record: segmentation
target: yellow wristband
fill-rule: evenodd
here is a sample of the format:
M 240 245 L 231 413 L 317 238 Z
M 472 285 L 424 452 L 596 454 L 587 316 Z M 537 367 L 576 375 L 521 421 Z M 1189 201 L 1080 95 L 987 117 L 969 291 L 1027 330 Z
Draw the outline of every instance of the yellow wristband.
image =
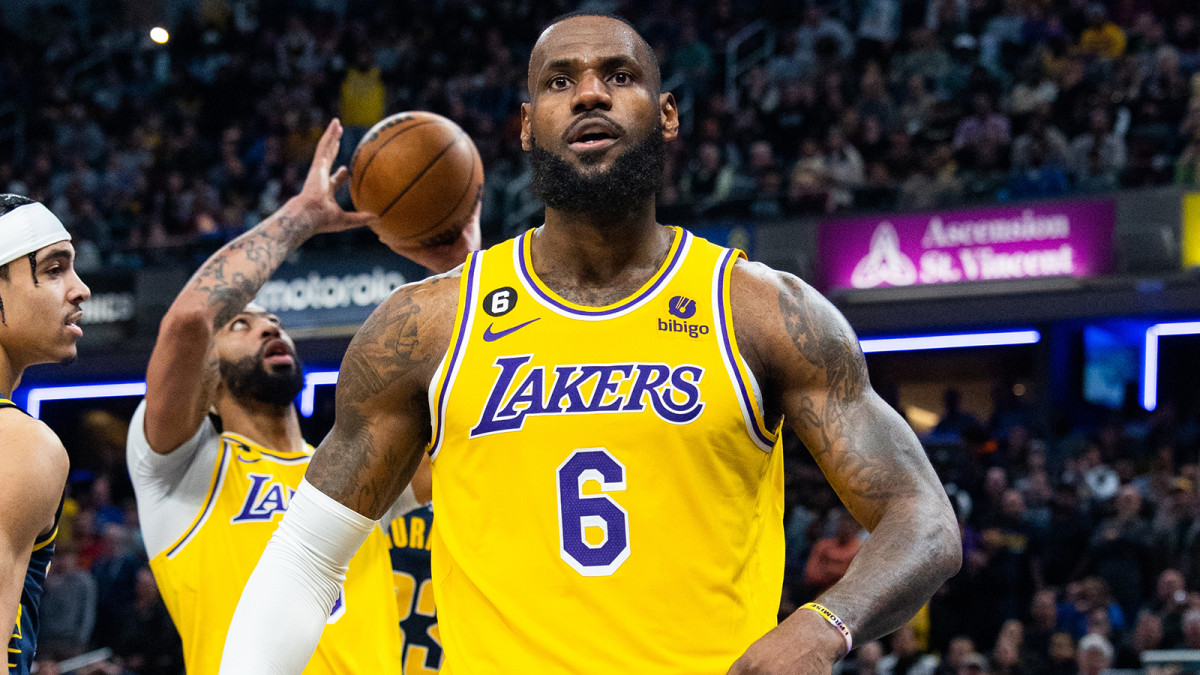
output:
M 815 612 L 821 616 L 841 633 L 846 643 L 846 652 L 849 653 L 852 648 L 852 636 L 848 628 L 842 620 L 835 614 L 827 608 L 814 602 L 810 602 L 803 605 L 800 609 L 809 609 Z

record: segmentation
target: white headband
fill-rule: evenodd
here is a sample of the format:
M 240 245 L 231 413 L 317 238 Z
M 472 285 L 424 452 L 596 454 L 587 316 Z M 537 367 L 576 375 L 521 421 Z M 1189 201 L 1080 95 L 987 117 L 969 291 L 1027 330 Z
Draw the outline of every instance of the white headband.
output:
M 71 236 L 56 216 L 42 204 L 36 202 L 20 206 L 0 216 L 0 265 L 4 264 L 54 243 L 71 240 Z

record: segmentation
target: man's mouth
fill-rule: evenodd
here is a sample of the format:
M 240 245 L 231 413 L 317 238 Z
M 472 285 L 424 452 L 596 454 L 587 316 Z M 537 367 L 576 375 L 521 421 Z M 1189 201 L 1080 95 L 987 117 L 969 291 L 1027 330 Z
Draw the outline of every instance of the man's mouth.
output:
M 285 342 L 277 339 L 269 342 L 264 351 L 264 362 L 271 365 L 289 365 L 294 364 L 295 360 Z
M 64 323 L 70 333 L 74 334 L 77 338 L 83 336 L 83 329 L 78 325 L 83 316 L 83 311 L 78 311 L 68 316 Z
M 619 138 L 621 134 L 620 128 L 616 125 L 603 118 L 593 117 L 575 124 L 569 131 L 567 135 L 568 146 L 578 151 L 586 151 L 606 148 L 614 144 Z

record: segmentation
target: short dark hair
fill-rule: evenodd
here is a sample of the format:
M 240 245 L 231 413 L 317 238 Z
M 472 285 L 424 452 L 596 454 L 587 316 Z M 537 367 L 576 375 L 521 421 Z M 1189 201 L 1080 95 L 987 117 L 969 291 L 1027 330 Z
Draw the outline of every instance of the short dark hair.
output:
M 563 21 L 578 17 L 595 17 L 612 19 L 623 23 L 637 34 L 645 43 L 653 65 L 656 70 L 661 71 L 657 55 L 653 48 L 641 33 L 636 25 L 626 18 L 615 13 L 589 10 L 575 10 L 556 16 L 544 25 L 539 35 L 551 27 Z M 659 79 L 661 80 L 661 73 Z
M 21 206 L 36 203 L 36 201 L 25 196 L 9 193 L 0 193 L 0 216 L 1 216 Z

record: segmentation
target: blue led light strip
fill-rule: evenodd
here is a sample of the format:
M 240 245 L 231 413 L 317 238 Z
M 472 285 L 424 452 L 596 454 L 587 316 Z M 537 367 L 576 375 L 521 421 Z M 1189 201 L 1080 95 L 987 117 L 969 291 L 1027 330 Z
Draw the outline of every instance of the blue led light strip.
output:
M 128 382 L 104 383 L 48 387 L 36 387 L 29 389 L 24 401 L 24 407 L 32 417 L 39 418 L 42 402 L 117 397 L 139 397 L 145 395 L 146 386 L 144 381 Z M 305 386 L 299 397 L 300 413 L 306 417 L 311 417 L 314 409 L 315 387 L 321 385 L 331 385 L 336 383 L 338 371 L 314 371 L 305 374 Z
M 1142 405 L 1145 410 L 1152 411 L 1157 408 L 1159 359 L 1159 338 L 1163 336 L 1195 335 L 1200 334 L 1200 320 L 1190 322 L 1173 322 L 1156 324 L 1147 329 L 1145 337 L 1144 362 L 1142 372 Z
M 863 353 L 875 353 L 940 349 L 1033 344 L 1040 341 L 1040 333 L 1034 330 L 971 333 L 860 339 Z

